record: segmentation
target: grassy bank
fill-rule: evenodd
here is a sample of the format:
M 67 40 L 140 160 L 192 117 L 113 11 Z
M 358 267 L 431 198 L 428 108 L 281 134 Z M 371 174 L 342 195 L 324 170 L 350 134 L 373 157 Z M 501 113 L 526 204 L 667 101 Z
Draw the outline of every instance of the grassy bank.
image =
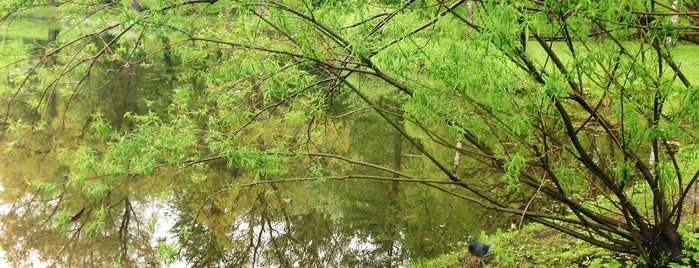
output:
M 414 260 L 408 267 L 410 268 L 455 267 L 624 267 L 635 266 L 636 256 L 622 255 L 599 248 L 581 240 L 575 239 L 549 228 L 536 224 L 530 224 L 519 230 L 512 232 L 504 232 L 500 231 L 491 235 L 479 234 L 478 239 L 482 241 L 491 243 L 495 246 L 483 259 L 483 266 L 478 266 L 475 261 L 470 258 L 465 239 L 463 249 L 431 259 Z

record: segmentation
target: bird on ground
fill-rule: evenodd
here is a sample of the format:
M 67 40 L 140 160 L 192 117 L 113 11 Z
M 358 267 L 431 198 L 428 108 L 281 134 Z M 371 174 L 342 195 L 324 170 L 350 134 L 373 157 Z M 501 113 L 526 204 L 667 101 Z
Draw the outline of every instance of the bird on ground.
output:
M 481 258 L 488 253 L 491 248 L 492 248 L 492 244 L 490 243 L 484 243 L 477 240 L 472 236 L 470 234 L 468 237 L 468 249 L 472 256 L 477 258 L 477 264 L 480 265 L 481 263 Z

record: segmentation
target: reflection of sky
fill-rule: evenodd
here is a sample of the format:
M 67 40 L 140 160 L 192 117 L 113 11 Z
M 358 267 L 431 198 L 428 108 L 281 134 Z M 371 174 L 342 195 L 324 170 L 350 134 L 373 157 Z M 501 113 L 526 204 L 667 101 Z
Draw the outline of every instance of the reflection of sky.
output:
M 143 215 L 150 217 L 154 217 L 158 219 L 154 231 L 151 235 L 151 246 L 155 249 L 157 249 L 158 243 L 158 239 L 164 239 L 166 243 L 178 245 L 176 234 L 170 232 L 176 222 L 177 213 L 175 209 L 167 205 L 167 201 L 158 198 L 149 201 L 146 205 L 134 202 L 133 205 L 135 211 L 143 211 Z M 181 268 L 189 267 L 186 262 L 182 260 L 179 260 L 167 266 L 160 264 L 164 267 L 178 268 L 183 267 Z M 142 219 L 147 222 L 150 218 L 146 218 Z
M 38 254 L 35 250 L 31 250 L 28 260 L 23 260 L 23 265 L 31 265 L 27 267 L 48 267 L 49 265 L 48 263 L 44 263 L 39 260 Z M 6 258 L 6 252 L 0 247 L 0 267 L 12 267 L 9 263 Z M 0 216 L 4 216 L 8 214 L 11 210 L 12 204 L 0 203 Z M 4 178 L 0 176 L 0 192 L 6 191 L 3 186 L 2 182 Z M 2 242 L 7 242 L 6 240 Z
M 157 250 L 159 240 L 169 244 L 179 245 L 176 234 L 170 232 L 174 226 L 178 217 L 178 211 L 169 205 L 172 201 L 156 197 L 142 202 L 132 202 L 133 209 L 141 217 L 140 221 L 147 222 L 152 218 L 158 219 L 151 237 L 150 243 L 153 248 Z M 343 247 L 342 252 L 361 258 L 369 257 L 369 253 L 377 249 L 375 242 L 371 236 L 361 238 L 356 234 L 345 244 L 329 245 Z M 239 239 L 246 236 L 250 227 L 244 217 L 238 217 L 235 224 L 236 228 L 230 232 L 231 239 Z M 38 252 L 31 250 L 27 260 L 23 262 L 24 267 L 48 267 L 49 263 L 40 262 Z M 256 239 L 263 247 L 269 244 L 272 238 L 269 232 L 260 232 L 260 226 L 253 226 L 252 228 L 257 237 L 261 233 L 262 237 Z M 270 223 L 274 232 L 273 236 L 282 235 L 288 232 L 287 226 L 284 222 L 274 221 Z M 340 263 L 343 253 L 336 256 L 326 256 L 327 252 L 321 251 L 318 257 L 325 258 L 336 258 L 325 261 L 331 263 Z M 181 268 L 190 267 L 185 260 L 178 260 L 168 266 L 161 263 L 162 267 Z M 12 204 L 0 203 L 0 217 L 8 214 L 12 208 Z M 0 267 L 11 267 L 6 258 L 6 253 L 0 248 Z M 264 254 L 261 254 L 256 261 L 263 264 L 270 263 L 264 259 Z M 394 246 L 395 251 L 400 251 L 401 244 L 397 242 Z M 397 264 L 402 267 L 406 265 L 409 260 L 405 260 Z M 0 179 L 0 192 L 5 190 L 2 186 L 2 182 Z M 386 255 L 380 257 L 389 258 L 391 257 Z M 401 231 L 400 236 L 405 236 Z M 131 256 L 137 259 L 139 256 Z
M 145 215 L 151 217 L 156 217 L 158 220 L 155 230 L 151 237 L 151 245 L 154 249 L 157 248 L 159 238 L 164 239 L 168 243 L 172 243 L 176 244 L 176 235 L 170 232 L 171 228 L 175 225 L 175 219 L 176 213 L 174 209 L 168 206 L 163 200 L 155 199 L 145 206 L 142 204 L 134 202 L 133 205 L 135 211 L 143 211 L 142 215 Z M 23 265 L 30 265 L 24 267 L 48 267 L 49 263 L 44 263 L 39 261 L 38 253 L 32 250 L 28 259 L 24 261 Z M 12 267 L 6 259 L 6 252 L 0 247 L 0 267 Z M 0 203 L 0 216 L 4 216 L 10 212 L 12 204 Z M 168 266 L 162 266 L 164 267 L 179 268 L 190 267 L 183 261 L 178 261 Z M 2 177 L 0 177 L 0 192 L 4 191 L 4 188 L 2 184 Z
M 342 247 L 341 251 L 347 254 L 338 254 L 335 256 L 329 255 L 327 251 L 321 250 L 318 252 L 318 256 L 323 262 L 336 265 L 342 263 L 342 259 L 346 255 L 354 256 L 354 258 L 368 259 L 376 256 L 371 256 L 371 252 L 378 249 L 376 242 L 371 236 L 361 238 L 357 233 L 350 239 L 348 244 L 333 244 L 336 240 L 330 243 L 329 247 Z M 243 239 L 247 236 L 250 226 L 243 216 L 236 218 L 236 224 L 237 228 L 231 232 L 232 239 Z M 267 232 L 261 232 L 261 226 L 253 226 L 252 231 L 255 235 L 255 240 L 259 242 L 262 247 L 268 247 L 273 237 Z M 274 233 L 281 236 L 289 232 L 286 227 L 288 225 L 284 222 L 278 221 L 272 221 L 270 225 Z M 280 268 L 280 266 L 270 266 L 269 261 L 264 258 L 264 254 L 260 254 L 256 260 L 258 267 L 261 263 L 263 267 L 274 268 Z M 405 267 L 409 262 L 409 260 L 405 260 L 391 259 L 391 263 L 400 267 Z M 393 245 L 395 252 L 399 252 L 402 246 L 401 242 Z M 377 256 L 386 260 L 392 258 L 387 253 Z M 298 262 L 294 262 L 292 267 L 301 267 Z M 404 238 L 403 232 L 399 232 L 400 238 Z M 254 253 L 250 251 L 250 259 L 252 259 Z M 309 246 L 315 241 L 311 240 Z M 262 237 L 258 237 L 261 233 Z M 335 259 L 327 259 L 333 257 Z
M 0 266 L 5 267 L 10 267 L 5 257 L 6 255 L 3 249 L 1 247 L 0 249 Z M 10 210 L 10 206 L 11 205 L 7 204 L 0 203 L 0 215 L 3 216 L 7 214 Z M 4 188 L 2 184 L 3 179 L 4 178 L 0 177 L 0 192 L 4 191 Z
M 0 267 L 11 267 L 10 265 L 6 259 L 6 253 L 1 247 L 0 250 Z M 4 216 L 8 214 L 11 208 L 11 204 L 8 204 L 0 203 L 0 216 L 4 217 Z M 2 184 L 3 179 L 4 178 L 0 177 L 0 192 L 4 191 L 4 188 Z

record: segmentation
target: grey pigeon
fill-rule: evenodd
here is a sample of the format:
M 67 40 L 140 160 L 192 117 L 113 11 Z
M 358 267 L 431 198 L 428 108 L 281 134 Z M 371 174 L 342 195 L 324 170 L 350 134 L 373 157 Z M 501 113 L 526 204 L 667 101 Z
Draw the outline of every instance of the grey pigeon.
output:
M 492 243 L 483 243 L 475 239 L 473 236 L 469 235 L 468 238 L 468 249 L 470 253 L 478 259 L 477 264 L 480 265 L 482 257 L 487 254 L 492 247 Z

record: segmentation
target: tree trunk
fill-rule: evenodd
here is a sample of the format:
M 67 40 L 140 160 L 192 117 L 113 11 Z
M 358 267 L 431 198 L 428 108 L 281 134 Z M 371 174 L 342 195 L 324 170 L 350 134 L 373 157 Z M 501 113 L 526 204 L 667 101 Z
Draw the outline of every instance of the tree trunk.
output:
M 666 267 L 668 263 L 673 262 L 678 263 L 682 263 L 683 253 L 682 254 L 683 246 L 682 240 L 677 230 L 669 221 L 656 226 L 648 233 L 644 234 L 641 240 L 645 248 L 647 248 L 650 259 L 648 263 L 648 267 Z
M 174 66 L 172 57 L 171 52 L 171 48 L 169 38 L 165 37 L 162 39 L 163 47 L 163 59 L 165 66 L 165 71 L 167 75 L 167 82 L 169 86 L 173 85 L 176 80 L 176 77 L 174 73 Z
M 461 154 L 461 148 L 462 150 L 463 143 L 460 136 L 456 138 L 458 139 L 457 140 L 455 153 L 453 167 L 453 174 L 457 174 L 458 168 L 460 162 Z
M 672 36 L 668 36 L 666 40 L 666 44 L 670 46 L 675 46 L 676 44 L 676 38 L 675 40 Z M 673 24 L 677 24 L 679 20 L 679 15 L 673 15 L 671 18 L 671 20 Z M 678 4 L 678 0 L 674 0 L 672 4 L 672 7 L 675 11 L 677 8 Z
M 132 0 L 129 5 L 130 8 L 139 12 L 145 11 L 144 10 L 144 9 L 138 0 Z
M 469 23 L 473 23 L 473 0 L 467 0 L 466 4 L 467 10 L 467 20 Z M 472 30 L 469 26 L 469 28 L 467 28 L 468 33 L 469 32 Z
M 53 43 L 55 43 L 60 32 L 60 29 L 52 28 L 51 27 L 48 31 L 47 41 L 46 49 L 48 54 L 47 57 L 47 65 L 52 66 L 56 64 L 57 62 L 57 51 L 51 51 L 53 50 L 51 47 Z

